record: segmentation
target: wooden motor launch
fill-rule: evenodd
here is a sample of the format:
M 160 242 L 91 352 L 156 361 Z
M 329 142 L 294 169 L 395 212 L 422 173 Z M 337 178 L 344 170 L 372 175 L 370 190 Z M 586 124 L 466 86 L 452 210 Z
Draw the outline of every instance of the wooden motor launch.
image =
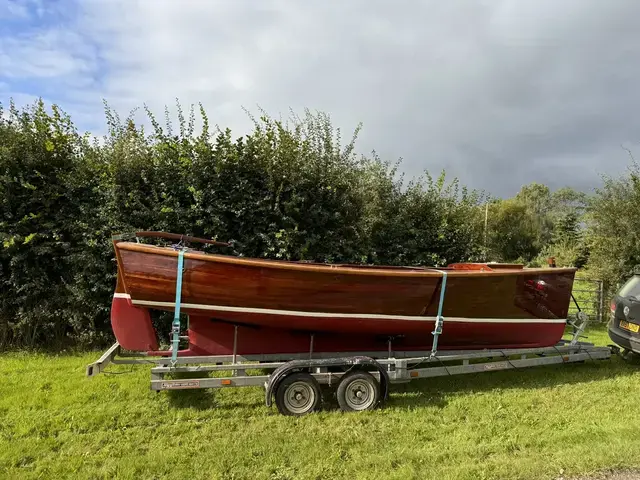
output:
M 521 265 L 492 263 L 457 263 L 440 268 L 325 264 L 258 259 L 208 253 L 183 247 L 182 241 L 227 245 L 220 242 L 161 232 L 138 232 L 131 236 L 117 235 L 113 239 L 118 268 L 116 289 L 112 300 L 111 319 L 113 331 L 121 347 L 131 351 L 143 351 L 150 355 L 172 355 L 171 349 L 159 351 L 158 336 L 152 325 L 149 309 L 181 312 L 188 315 L 188 348 L 174 352 L 175 356 L 324 352 L 387 351 L 392 343 L 394 351 L 505 349 L 546 347 L 556 345 L 564 334 L 576 268 L 525 268 Z M 181 241 L 178 245 L 162 246 L 140 243 L 134 237 L 154 237 Z M 183 263 L 179 279 L 179 260 Z

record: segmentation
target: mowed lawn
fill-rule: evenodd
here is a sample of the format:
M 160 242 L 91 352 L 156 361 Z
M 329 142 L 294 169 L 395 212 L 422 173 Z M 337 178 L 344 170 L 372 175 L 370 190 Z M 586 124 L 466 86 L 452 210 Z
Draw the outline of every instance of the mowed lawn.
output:
M 84 366 L 98 358 L 100 352 L 52 356 L 41 354 L 5 354 L 0 356 L 0 475 L 4 478 L 73 478 L 334 479 L 426 479 L 490 478 L 527 479 L 569 477 L 609 469 L 640 467 L 640 431 L 639 426 L 640 366 L 629 365 L 617 357 L 605 361 L 428 379 L 393 387 L 387 407 L 372 412 L 344 414 L 334 409 L 302 418 L 287 418 L 264 406 L 263 389 L 255 387 L 210 391 L 150 392 L 149 366 L 109 368 L 114 374 L 85 378 Z M 589 341 L 604 345 L 610 343 L 603 328 L 589 332 Z

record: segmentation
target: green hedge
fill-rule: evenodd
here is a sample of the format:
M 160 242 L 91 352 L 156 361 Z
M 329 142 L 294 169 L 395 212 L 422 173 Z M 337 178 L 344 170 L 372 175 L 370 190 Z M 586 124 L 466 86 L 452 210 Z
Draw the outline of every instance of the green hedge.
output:
M 263 116 L 255 120 L 252 133 L 236 139 L 229 130 L 213 129 L 202 107 L 198 113 L 201 131 L 195 132 L 196 112 L 191 108 L 186 119 L 179 107 L 176 125 L 161 125 L 149 111 L 150 132 L 106 108 L 108 134 L 100 140 L 79 133 L 69 117 L 56 106 L 46 107 L 41 101 L 22 109 L 0 107 L 0 283 L 0 346 L 60 346 L 71 343 L 93 345 L 110 341 L 109 310 L 116 270 L 110 237 L 113 233 L 136 230 L 160 230 L 234 241 L 233 255 L 331 262 L 438 265 L 481 258 L 484 212 L 480 193 L 460 188 L 457 181 L 446 184 L 444 174 L 435 180 L 427 175 L 404 185 L 394 166 L 382 161 L 374 154 L 368 157 L 356 155 L 353 147 L 358 131 L 342 146 L 340 131 L 333 128 L 328 115 L 307 113 L 286 123 Z

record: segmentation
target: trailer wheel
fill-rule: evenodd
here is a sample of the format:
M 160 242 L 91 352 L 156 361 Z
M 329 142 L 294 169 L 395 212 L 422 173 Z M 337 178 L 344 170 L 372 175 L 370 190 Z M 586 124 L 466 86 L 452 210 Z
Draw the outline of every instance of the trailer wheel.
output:
M 370 410 L 374 408 L 378 404 L 380 397 L 380 385 L 373 375 L 367 372 L 361 371 L 354 371 L 345 375 L 339 384 L 337 390 L 337 400 L 341 410 L 346 412 Z
M 318 409 L 321 401 L 321 392 L 319 384 L 314 377 L 306 373 L 293 373 L 282 380 L 278 386 L 276 391 L 275 400 L 276 405 L 280 413 L 284 415 L 295 416 L 301 416 L 312 412 Z

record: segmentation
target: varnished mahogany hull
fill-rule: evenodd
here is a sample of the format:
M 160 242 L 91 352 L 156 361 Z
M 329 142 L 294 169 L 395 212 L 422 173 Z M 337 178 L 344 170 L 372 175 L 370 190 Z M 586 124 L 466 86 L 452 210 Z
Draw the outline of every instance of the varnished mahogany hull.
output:
M 386 349 L 389 336 L 396 337 L 395 346 L 408 349 L 430 348 L 443 277 L 442 271 L 417 269 L 333 267 L 246 259 L 189 252 L 185 256 L 182 295 L 182 311 L 191 316 L 189 336 L 192 350 L 208 354 L 229 353 L 233 345 L 227 334 L 230 325 L 241 325 L 242 334 L 237 353 L 289 353 L 308 348 L 309 334 L 314 333 L 317 351 L 354 351 Z M 557 343 L 564 331 L 575 269 L 546 269 L 486 271 L 466 271 L 446 269 L 448 273 L 443 312 L 445 324 L 440 341 L 441 348 L 509 348 L 547 346 Z M 170 249 L 122 242 L 116 244 L 119 279 L 113 306 L 112 323 L 118 339 L 128 337 L 130 345 L 139 350 L 152 350 L 157 347 L 145 328 L 132 328 L 134 324 L 145 325 L 144 312 L 149 308 L 173 311 L 175 307 L 177 252 Z M 138 320 L 125 322 L 127 307 Z

